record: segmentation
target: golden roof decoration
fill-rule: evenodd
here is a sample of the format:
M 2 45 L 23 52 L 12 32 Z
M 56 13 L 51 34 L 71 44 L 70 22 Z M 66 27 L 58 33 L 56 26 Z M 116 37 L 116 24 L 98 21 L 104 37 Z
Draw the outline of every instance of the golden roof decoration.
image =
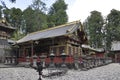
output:
M 10 24 L 10 22 L 9 24 L 5 18 L 2 19 L 0 19 L 0 26 L 3 27 L 11 29 L 15 29 L 15 27 L 12 27 Z

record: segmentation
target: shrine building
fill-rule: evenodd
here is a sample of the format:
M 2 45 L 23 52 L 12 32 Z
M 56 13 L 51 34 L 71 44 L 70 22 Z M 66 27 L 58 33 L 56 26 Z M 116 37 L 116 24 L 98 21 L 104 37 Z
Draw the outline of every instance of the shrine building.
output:
M 67 56 L 70 56 L 77 57 L 81 56 L 82 52 L 81 44 L 82 46 L 82 44 L 86 44 L 87 42 L 87 38 L 84 31 L 83 27 L 80 21 L 73 21 L 75 22 L 66 23 L 66 24 L 54 27 L 39 31 L 28 34 L 24 37 L 21 39 L 17 41 L 17 45 L 19 46 L 18 57 L 18 62 L 26 61 L 26 57 L 30 57 L 32 60 L 34 56 L 40 56 L 45 55 L 47 57 L 49 56 L 51 52 L 54 53 L 55 56 L 58 57 L 64 52 Z

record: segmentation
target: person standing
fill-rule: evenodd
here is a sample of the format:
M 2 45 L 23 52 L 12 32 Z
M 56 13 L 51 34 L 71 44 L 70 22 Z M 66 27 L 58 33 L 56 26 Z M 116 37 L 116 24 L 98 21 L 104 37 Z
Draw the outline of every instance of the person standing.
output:
M 39 62 L 37 62 L 37 70 L 39 74 L 39 79 L 37 80 L 42 80 L 42 79 L 41 76 L 42 78 L 42 73 L 43 67 L 41 63 Z

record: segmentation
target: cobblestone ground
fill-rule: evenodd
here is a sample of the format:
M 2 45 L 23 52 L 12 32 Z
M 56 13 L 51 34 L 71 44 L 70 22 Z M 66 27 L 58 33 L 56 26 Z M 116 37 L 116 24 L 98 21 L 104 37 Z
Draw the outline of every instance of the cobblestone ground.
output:
M 44 80 L 120 80 L 120 64 L 114 63 L 100 67 L 91 69 L 87 71 L 74 70 L 70 70 L 63 76 L 58 77 L 46 78 L 41 79 Z M 0 68 L 0 80 L 38 80 L 38 72 L 37 74 L 36 70 L 29 68 Z M 47 74 L 48 72 L 49 71 L 45 70 L 44 69 L 43 74 Z

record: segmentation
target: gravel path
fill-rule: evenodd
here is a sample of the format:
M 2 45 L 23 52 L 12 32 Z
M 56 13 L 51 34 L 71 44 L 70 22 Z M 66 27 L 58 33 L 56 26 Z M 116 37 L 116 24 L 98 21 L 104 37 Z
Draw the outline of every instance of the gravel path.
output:
M 83 71 L 77 70 L 79 71 L 74 70 L 70 70 L 63 76 L 57 77 L 47 78 L 43 78 L 43 80 L 120 80 L 120 64 L 114 63 L 100 67 L 88 70 L 89 71 Z M 37 74 L 36 70 L 29 68 L 0 68 L 0 80 L 38 80 L 38 72 Z M 48 73 L 48 71 L 46 70 L 44 70 L 43 73 L 44 74 Z
M 0 68 L 0 80 L 37 80 L 38 78 L 38 74 L 34 69 L 26 68 Z

